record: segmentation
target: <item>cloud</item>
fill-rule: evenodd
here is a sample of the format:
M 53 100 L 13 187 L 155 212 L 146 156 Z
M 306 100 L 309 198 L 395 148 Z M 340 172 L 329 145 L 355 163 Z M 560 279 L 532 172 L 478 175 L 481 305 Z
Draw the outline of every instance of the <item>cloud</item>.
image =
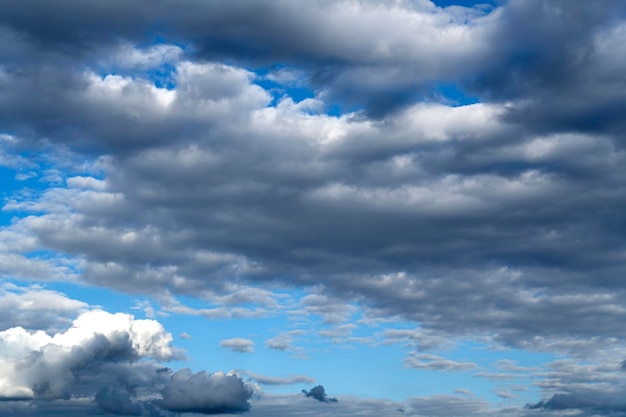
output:
M 438 396 L 424 397 L 414 397 L 409 400 L 411 411 L 410 415 L 437 417 L 447 417 L 466 416 L 470 417 L 489 416 L 500 416 L 509 414 L 504 410 L 498 410 L 491 408 L 487 402 L 473 397 L 463 397 L 443 395 Z M 514 412 L 512 415 L 518 414 Z
M 98 408 L 99 409 L 107 413 L 118 415 L 126 415 L 137 416 L 141 415 L 141 408 L 138 404 L 134 404 L 126 393 L 114 390 L 109 387 L 103 387 L 95 394 L 95 402 Z
M 342 323 L 350 319 L 351 315 L 356 311 L 355 307 L 349 304 L 344 303 L 342 300 L 321 294 L 311 294 L 302 298 L 301 301 L 305 311 L 311 314 L 319 315 L 323 319 L 323 323 L 334 324 Z
M 624 294 L 607 289 L 618 285 L 620 257 L 613 243 L 621 239 L 620 229 L 597 224 L 596 201 L 601 198 L 603 207 L 619 207 L 622 194 L 610 192 L 623 157 L 610 136 L 597 137 L 584 132 L 536 136 L 501 118 L 509 106 L 497 103 L 452 107 L 431 103 L 415 104 L 387 117 L 385 124 L 350 114 L 339 117 L 306 114 L 287 101 L 271 108 L 269 93 L 252 82 L 253 74 L 235 66 L 177 62 L 177 85 L 171 90 L 155 87 L 149 80 L 131 76 L 97 76 L 91 72 L 75 74 L 79 88 L 49 92 L 60 103 L 52 119 L 86 127 L 92 140 L 83 143 L 42 126 L 45 136 L 86 152 L 109 155 L 105 168 L 105 188 L 91 189 L 56 187 L 38 196 L 9 202 L 4 209 L 36 210 L 40 214 L 19 220 L 10 230 L 26 232 L 35 246 L 81 258 L 81 280 L 130 292 L 196 294 L 211 291 L 226 299 L 241 297 L 240 291 L 223 284 L 233 278 L 251 286 L 262 286 L 269 278 L 286 277 L 285 284 L 317 285 L 320 290 L 302 297 L 303 309 L 331 323 L 341 323 L 355 314 L 355 300 L 382 316 L 399 316 L 422 323 L 424 328 L 460 332 L 489 332 L 495 325 L 501 342 L 520 347 L 539 336 L 548 338 L 618 334 L 623 311 L 616 307 L 606 319 L 605 305 L 620 306 Z M 218 317 L 266 314 L 267 310 L 186 309 L 176 306 L 176 312 Z M 147 126 L 141 130 L 128 115 L 137 113 Z M 602 274 L 607 285 L 598 287 L 593 275 Z M 266 304 L 268 295 L 256 294 L 250 297 Z M 592 193 L 587 191 L 586 174 L 595 185 Z M 61 105 L 70 90 L 72 106 Z M 620 213 L 613 211 L 606 220 L 617 221 Z M 575 277 L 576 286 L 561 286 Z M 469 279 L 474 285 L 469 291 L 463 283 Z M 21 80 L 6 84 L 19 89 Z M 542 287 L 548 275 L 552 285 Z M 18 264 L 11 253 L 11 268 Z M 513 311 L 525 311 L 523 319 Z M 117 128 L 124 129 L 123 142 Z
M 450 360 L 439 356 L 427 354 L 422 354 L 413 351 L 404 359 L 405 366 L 412 368 L 448 371 L 463 371 L 477 368 L 478 364 L 471 362 L 466 362 Z
M 417 329 L 413 330 L 409 329 L 398 329 L 388 328 L 383 331 L 384 344 L 405 343 L 409 346 L 414 346 L 421 351 L 428 350 L 450 346 L 452 342 L 444 337 L 434 334 L 434 332 L 422 329 Z
M 88 305 L 83 302 L 69 298 L 61 293 L 35 286 L 26 288 L 4 283 L 0 288 L 0 330 L 4 330 L 18 326 L 30 330 L 35 329 L 53 332 L 67 325 L 78 313 L 87 309 Z
M 326 394 L 325 388 L 321 385 L 317 385 L 308 391 L 304 389 L 301 391 L 306 397 L 315 399 L 321 402 L 330 403 L 335 403 L 339 401 L 336 398 L 330 397 Z
M 172 374 L 170 381 L 163 390 L 163 399 L 153 401 L 162 409 L 178 413 L 220 414 L 229 413 L 239 413 L 248 411 L 250 407 L 248 401 L 253 393 L 252 389 L 243 382 L 237 375 L 220 373 L 209 374 L 205 372 L 193 373 L 188 369 L 184 369 Z
M 323 337 L 332 338 L 338 340 L 341 338 L 349 337 L 352 333 L 358 326 L 354 324 L 350 323 L 349 324 L 345 324 L 332 327 L 328 329 L 318 331 L 318 334 Z
M 51 336 L 40 330 L 30 332 L 20 327 L 13 327 L 0 332 L 0 350 L 2 354 L 2 364 L 5 371 L 0 379 L 0 397 L 7 398 L 42 399 L 67 399 L 82 389 L 89 390 L 93 378 L 93 384 L 104 383 L 110 378 L 131 378 L 130 372 L 156 372 L 155 367 L 148 366 L 142 367 L 138 360 L 144 359 L 170 360 L 180 356 L 180 352 L 170 345 L 172 338 L 159 323 L 151 320 L 135 320 L 132 316 L 120 313 L 112 314 L 99 310 L 93 310 L 82 313 L 74 322 L 71 328 Z
M 292 344 L 293 338 L 288 334 L 284 333 L 273 338 L 265 340 L 265 346 L 271 349 L 281 351 L 285 351 L 293 348 Z
M 436 370 L 468 370 L 476 365 L 422 353 L 450 345 L 455 340 L 478 337 L 492 344 L 587 359 L 588 365 L 554 362 L 546 370 L 526 369 L 508 361 L 495 364 L 499 371 L 476 374 L 487 378 L 538 377 L 545 401 L 532 412 L 554 411 L 559 403 L 587 412 L 608 412 L 610 394 L 621 393 L 621 378 L 610 369 L 625 360 L 624 213 L 626 73 L 624 1 L 509 0 L 492 7 L 440 8 L 428 1 L 321 1 L 302 4 L 262 0 L 235 6 L 224 1 L 134 2 L 34 1 L 27 9 L 12 0 L 0 0 L 0 164 L 37 187 L 7 192 L 1 211 L 14 218 L 0 230 L 0 274 L 8 279 L 88 284 L 156 298 L 164 312 L 214 318 L 267 317 L 284 313 L 334 325 L 317 335 L 344 338 L 362 311 L 381 323 L 390 318 L 407 321 L 419 330 L 383 329 L 381 344 L 405 343 L 410 350 L 406 366 Z M 3 356 L 8 373 L 0 388 L 6 398 L 52 398 L 77 407 L 76 391 L 91 399 L 101 387 L 91 369 L 100 369 L 105 381 L 131 377 L 120 364 L 132 364 L 134 376 L 163 388 L 153 362 L 171 357 L 174 351 L 159 323 L 115 316 L 113 328 L 87 311 L 88 305 L 46 288 L 17 289 L 4 286 L 0 292 L 0 327 L 6 352 L 24 350 L 26 356 Z M 123 390 L 100 393 L 101 411 L 118 397 L 123 411 L 148 410 L 140 395 Z M 71 321 L 82 313 L 104 332 L 59 344 Z M 496 413 L 471 399 L 448 401 L 448 409 L 466 415 Z M 277 332 L 264 343 L 270 349 L 298 352 L 294 334 Z M 414 401 L 433 415 L 445 415 L 445 397 Z M 192 308 L 177 301 L 179 296 L 194 296 L 211 307 Z M 300 102 L 287 94 L 295 87 L 314 97 Z M 298 291 L 299 302 L 283 296 L 282 291 Z M 585 389 L 597 382 L 598 402 Z M 17 360 L 32 372 L 17 373 Z M 586 402 L 574 403 L 576 393 Z
M 219 346 L 227 348 L 232 350 L 232 351 L 241 353 L 252 352 L 254 351 L 254 343 L 252 340 L 241 338 L 230 338 L 232 339 L 227 339 L 220 341 Z
M 307 376 L 301 375 L 293 375 L 285 377 L 276 377 L 264 375 L 259 374 L 248 371 L 242 371 L 243 373 L 256 382 L 262 385 L 276 386 L 283 385 L 291 385 L 295 384 L 304 383 L 308 384 L 315 383 L 315 379 Z
M 382 399 L 354 397 L 342 397 L 342 401 L 334 403 L 330 407 L 325 403 L 316 401 L 312 401 L 304 395 L 295 395 L 275 394 L 265 393 L 261 399 L 251 401 L 252 409 L 252 413 L 257 413 L 262 416 L 267 416 L 286 417 L 290 416 L 305 417 L 312 417 L 319 416 L 326 417 L 339 416 L 337 415 L 352 417 L 373 417 L 383 415 L 401 415 L 397 410 L 401 405 L 400 403 Z
M 301 336 L 306 333 L 304 330 L 298 329 L 299 330 L 294 330 L 283 332 L 272 338 L 265 340 L 265 346 L 271 349 L 281 351 L 293 350 L 297 350 L 299 348 L 293 345 L 294 337 Z
M 547 400 L 543 400 L 537 403 L 526 405 L 529 410 L 548 410 L 552 411 L 565 410 L 577 410 L 582 412 L 582 415 L 598 415 L 598 413 L 622 413 L 626 412 L 626 402 L 616 395 L 598 394 L 589 392 L 587 395 L 580 393 L 576 394 L 556 394 Z

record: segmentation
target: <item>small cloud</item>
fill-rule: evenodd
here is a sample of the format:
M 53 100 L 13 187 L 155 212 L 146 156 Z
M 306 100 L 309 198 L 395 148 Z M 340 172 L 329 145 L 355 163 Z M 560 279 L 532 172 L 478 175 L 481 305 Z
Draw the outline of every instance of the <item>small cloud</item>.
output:
M 518 397 L 514 394 L 509 391 L 504 389 L 500 389 L 493 392 L 497 395 L 497 396 L 503 399 L 517 399 Z
M 307 397 L 313 398 L 321 402 L 329 403 L 334 402 L 339 402 L 335 397 L 330 397 L 326 394 L 325 389 L 322 385 L 317 385 L 308 391 L 304 389 L 301 392 Z
M 288 350 L 292 348 L 292 338 L 286 334 L 282 334 L 267 340 L 266 339 L 265 346 L 271 349 L 280 351 L 284 351 Z
M 262 385 L 278 386 L 279 385 L 288 385 L 300 383 L 315 383 L 315 379 L 307 376 L 301 375 L 292 375 L 285 377 L 275 377 L 258 374 L 252 372 L 246 371 L 241 372 L 249 377 L 249 378 Z
M 241 338 L 233 338 L 231 339 L 225 339 L 220 342 L 220 346 L 230 349 L 235 352 L 243 353 L 254 352 L 254 343 L 252 340 Z
M 427 354 L 420 354 L 416 352 L 410 352 L 408 357 L 405 360 L 405 365 L 410 368 L 446 371 L 463 371 L 477 368 L 479 366 L 472 362 L 463 362 L 447 359 L 439 356 Z
M 459 388 L 454 390 L 454 393 L 471 396 L 472 394 L 472 393 L 469 389 Z
M 180 339 L 187 340 L 191 339 L 192 337 L 191 335 L 185 332 L 184 332 L 179 335 L 179 337 Z

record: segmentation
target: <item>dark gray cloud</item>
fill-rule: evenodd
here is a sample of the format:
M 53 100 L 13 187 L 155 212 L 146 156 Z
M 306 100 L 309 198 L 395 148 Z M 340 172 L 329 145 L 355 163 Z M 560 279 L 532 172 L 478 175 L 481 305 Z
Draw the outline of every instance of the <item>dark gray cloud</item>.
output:
M 102 387 L 96 394 L 94 400 L 99 410 L 112 414 L 119 415 L 139 416 L 142 412 L 141 407 L 137 404 L 132 402 L 128 394 L 120 391 L 116 391 L 108 387 Z
M 575 410 L 583 413 L 578 415 L 588 416 L 597 415 L 610 415 L 621 416 L 626 415 L 626 402 L 623 398 L 623 392 L 621 393 L 606 394 L 592 393 L 586 395 L 582 393 L 572 394 L 556 394 L 547 400 L 543 400 L 534 404 L 528 404 L 526 407 L 531 410 L 568 411 Z
M 24 10 L 15 1 L 6 0 L 1 5 L 6 12 L 0 20 L 5 29 L 6 45 L 13 45 L 17 40 L 55 60 L 97 56 L 119 42 L 146 43 L 156 37 L 188 45 L 194 56 L 206 59 L 234 59 L 253 66 L 281 63 L 304 68 L 310 85 L 320 91 L 349 105 L 366 106 L 371 114 L 380 115 L 428 95 L 431 85 L 443 79 L 449 79 L 471 66 L 484 40 L 481 9 L 462 9 L 456 13 L 438 8 L 427 2 L 398 4 L 347 0 L 330 3 L 326 1 L 313 2 L 303 6 L 284 1 L 276 2 L 266 1 L 246 2 L 242 8 L 223 1 L 139 2 L 129 5 L 116 2 L 103 7 L 77 1 L 69 3 L 37 3 L 32 10 Z M 14 62 L 24 59 L 17 48 L 6 47 L 5 53 Z M 479 29 L 466 25 L 471 20 Z
M 253 392 L 251 388 L 244 383 L 241 378 L 233 374 L 209 374 L 205 372 L 193 373 L 188 369 L 183 369 L 173 374 L 170 381 L 162 391 L 163 399 L 153 401 L 159 408 L 178 413 L 220 414 L 229 413 L 239 413 L 249 411 L 250 405 L 248 401 L 251 397 Z
M 315 399 L 321 402 L 334 403 L 338 402 L 337 398 L 331 397 L 327 395 L 325 389 L 322 385 L 318 385 L 308 390 L 308 391 L 304 389 L 301 391 L 306 397 Z
M 492 43 L 484 66 L 472 81 L 472 87 L 487 97 L 502 100 L 518 100 L 506 117 L 523 125 L 528 129 L 545 132 L 575 130 L 608 133 L 617 133 L 624 128 L 622 110 L 625 98 L 622 87 L 626 80 L 617 68 L 623 68 L 625 61 L 617 42 L 623 36 L 624 28 L 623 21 L 626 11 L 623 2 L 610 0 L 591 3 L 585 2 L 572 3 L 567 1 L 513 0 L 501 9 L 502 14 L 491 35 Z

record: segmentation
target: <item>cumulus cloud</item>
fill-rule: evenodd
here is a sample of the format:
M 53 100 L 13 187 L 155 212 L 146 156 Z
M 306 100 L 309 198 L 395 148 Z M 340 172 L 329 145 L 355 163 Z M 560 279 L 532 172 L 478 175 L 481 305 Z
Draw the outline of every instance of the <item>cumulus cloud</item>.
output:
M 333 403 L 338 402 L 337 398 L 329 397 L 326 393 L 325 389 L 322 385 L 318 385 L 308 390 L 308 391 L 304 389 L 301 391 L 306 397 L 315 399 L 321 402 L 329 403 Z
M 122 372 L 125 367 L 116 364 L 133 364 L 143 358 L 151 358 L 159 360 L 169 360 L 180 356 L 180 352 L 170 345 L 172 338 L 159 323 L 151 320 L 136 320 L 128 314 L 111 314 L 101 310 L 93 310 L 82 313 L 74 322 L 71 328 L 51 336 L 42 331 L 28 331 L 21 327 L 13 327 L 0 332 L 0 350 L 2 354 L 2 364 L 5 371 L 0 379 L 0 396 L 4 398 L 44 399 L 68 399 L 82 388 L 87 389 L 90 380 L 99 373 L 103 373 L 102 382 L 115 377 L 117 372 Z M 137 372 L 143 370 L 138 367 Z
M 209 414 L 240 413 L 250 410 L 250 405 L 248 401 L 253 393 L 252 388 L 243 382 L 237 375 L 220 373 L 209 374 L 205 372 L 193 373 L 188 369 L 183 369 L 173 374 L 170 381 L 163 390 L 163 399 L 153 401 L 157 405 L 166 410 L 179 413 L 192 412 L 190 413 Z

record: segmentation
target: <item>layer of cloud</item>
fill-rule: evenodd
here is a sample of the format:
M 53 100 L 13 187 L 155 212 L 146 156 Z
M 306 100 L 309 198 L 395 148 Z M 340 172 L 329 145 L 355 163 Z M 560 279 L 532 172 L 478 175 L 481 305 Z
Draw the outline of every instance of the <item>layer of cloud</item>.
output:
M 302 375 L 293 375 L 285 377 L 278 377 L 263 375 L 255 373 L 248 371 L 241 371 L 251 379 L 258 383 L 262 385 L 275 386 L 285 385 L 302 384 L 308 384 L 315 383 L 314 379 L 310 377 Z

